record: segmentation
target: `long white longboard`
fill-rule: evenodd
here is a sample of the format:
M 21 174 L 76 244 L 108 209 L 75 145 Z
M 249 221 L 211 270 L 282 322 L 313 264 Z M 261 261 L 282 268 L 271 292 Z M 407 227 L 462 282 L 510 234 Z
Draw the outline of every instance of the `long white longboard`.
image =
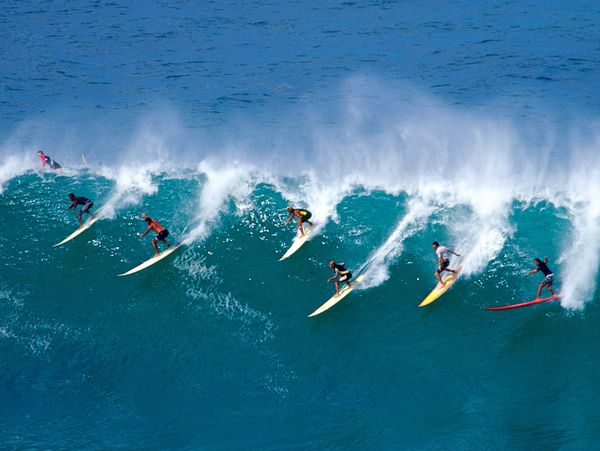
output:
M 280 261 L 286 259 L 300 249 L 300 247 L 308 241 L 313 231 L 313 227 L 303 224 L 304 236 L 296 236 L 293 241 L 291 246 L 279 260 Z
M 340 291 L 340 295 L 332 297 L 317 309 L 307 317 L 313 317 L 318 315 L 322 313 L 331 308 L 346 297 L 354 288 L 356 284 L 360 282 L 364 278 L 364 274 L 360 274 L 353 282 L 351 280 L 352 286 L 345 285 Z
M 167 257 L 177 250 L 182 244 L 181 243 L 177 243 L 161 253 L 157 256 L 152 257 L 139 265 L 126 272 L 118 275 L 121 276 L 127 276 L 136 273 L 145 269 L 153 265 L 163 259 Z
M 82 226 L 81 226 L 74 232 L 68 236 L 60 242 L 52 246 L 55 247 L 60 246 L 66 243 L 75 238 L 87 230 L 100 218 L 97 215 L 93 218 L 88 219 Z

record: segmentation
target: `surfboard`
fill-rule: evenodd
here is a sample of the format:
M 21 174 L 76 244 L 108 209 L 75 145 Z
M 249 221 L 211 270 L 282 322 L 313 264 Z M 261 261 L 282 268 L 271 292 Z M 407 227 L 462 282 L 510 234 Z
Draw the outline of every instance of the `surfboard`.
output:
M 439 281 L 436 286 L 430 293 L 419 305 L 419 307 L 423 307 L 429 305 L 443 295 L 454 283 L 459 277 L 463 267 L 460 263 L 456 268 L 456 273 L 450 273 L 446 274 L 443 278 L 445 285 L 443 286 Z
M 87 230 L 99 219 L 100 219 L 98 215 L 97 215 L 93 218 L 88 219 L 82 226 L 81 226 L 74 232 L 68 236 L 60 242 L 54 245 L 53 246 L 53 247 L 57 247 L 62 245 L 77 237 L 77 236 L 81 234 Z
M 340 295 L 335 297 L 335 295 L 328 300 L 322 305 L 307 317 L 313 317 L 318 315 L 322 313 L 331 308 L 346 297 L 353 290 L 355 285 L 360 282 L 364 278 L 364 274 L 360 274 L 352 283 L 352 286 L 345 285 L 340 291 Z
M 300 247 L 308 241 L 313 230 L 313 226 L 308 226 L 308 228 L 306 224 L 303 224 L 304 236 L 297 235 L 294 239 L 291 246 L 279 260 L 280 261 L 286 259 L 300 249 Z
M 163 259 L 167 257 L 177 250 L 182 244 L 180 243 L 176 243 L 166 250 L 165 250 L 158 255 L 151 258 L 145 261 L 139 265 L 126 272 L 118 275 L 121 276 L 127 276 L 136 273 L 145 269 L 157 263 Z
M 503 310 L 507 310 L 525 307 L 542 303 L 555 300 L 560 298 L 560 295 L 555 295 L 545 298 L 541 298 L 530 301 L 509 305 L 497 307 L 492 307 L 482 308 L 485 310 L 496 311 Z

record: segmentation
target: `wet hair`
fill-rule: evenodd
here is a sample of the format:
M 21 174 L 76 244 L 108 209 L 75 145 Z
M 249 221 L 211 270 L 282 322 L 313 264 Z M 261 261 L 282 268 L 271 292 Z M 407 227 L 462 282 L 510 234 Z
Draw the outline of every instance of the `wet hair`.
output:
M 144 219 L 146 223 L 150 224 L 152 221 L 153 220 L 149 217 L 147 217 Z
M 75 197 L 75 194 L 73 193 L 69 193 L 68 196 L 70 198 Z
M 291 213 L 295 210 L 294 209 L 293 207 L 287 207 L 287 211 Z
M 440 246 L 440 243 L 436 241 L 435 241 L 431 244 L 434 246 Z
M 536 258 L 535 257 L 534 262 L 539 263 L 541 264 L 542 262 L 542 260 L 538 258 Z

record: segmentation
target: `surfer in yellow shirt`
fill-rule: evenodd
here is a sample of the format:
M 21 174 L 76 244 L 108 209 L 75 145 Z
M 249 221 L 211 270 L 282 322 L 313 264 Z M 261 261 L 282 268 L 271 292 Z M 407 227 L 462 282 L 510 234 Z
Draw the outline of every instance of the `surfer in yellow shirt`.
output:
M 327 283 L 335 279 L 337 279 L 335 282 L 336 293 L 336 297 L 340 295 L 339 289 L 340 283 L 345 282 L 350 288 L 352 285 L 349 281 L 353 276 L 349 270 L 345 268 L 345 264 L 343 262 L 337 263 L 333 260 L 329 262 L 329 267 L 334 270 L 334 275 L 327 280 Z
M 312 217 L 312 213 L 310 211 L 303 209 L 295 209 L 291 207 L 287 207 L 287 211 L 290 215 L 285 224 L 285 225 L 289 224 L 294 217 L 298 218 L 297 224 L 299 231 L 300 229 L 301 236 L 304 236 L 304 233 L 302 225 L 305 222 L 312 226 L 312 223 L 308 220 Z
M 439 242 L 435 241 L 431 244 L 438 258 L 438 268 L 434 274 L 436 278 L 443 287 L 445 284 L 441 277 L 441 273 L 445 271 L 455 273 L 456 271 L 449 268 L 450 263 L 448 253 L 452 254 L 459 257 L 461 255 L 450 249 L 445 246 L 441 246 Z
M 168 230 L 155 220 L 149 217 L 144 213 L 140 214 L 144 219 L 147 225 L 147 229 L 142 234 L 141 232 L 140 237 L 144 237 L 151 229 L 158 234 L 152 241 L 152 245 L 155 251 L 155 257 L 160 255 L 157 245 L 157 241 L 161 241 L 165 243 L 167 247 L 171 247 L 170 243 L 165 239 L 169 234 Z

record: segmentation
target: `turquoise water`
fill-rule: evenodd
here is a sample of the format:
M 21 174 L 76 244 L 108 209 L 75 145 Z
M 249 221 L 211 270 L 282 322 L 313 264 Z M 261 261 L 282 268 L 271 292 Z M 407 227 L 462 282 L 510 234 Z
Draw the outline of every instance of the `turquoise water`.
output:
M 590 449 L 598 445 L 598 354 L 600 343 L 598 300 L 600 224 L 598 136 L 598 6 L 590 2 L 534 4 L 449 2 L 442 5 L 389 2 L 261 3 L 235 1 L 224 3 L 68 3 L 63 5 L 8 2 L 0 12 L 3 92 L 0 122 L 0 384 L 0 441 L 4 447 L 54 448 L 349 449 Z M 433 239 L 463 253 L 464 274 L 442 298 L 423 310 L 417 306 L 435 285 Z M 143 211 L 155 218 L 186 244 L 171 257 L 132 277 L 116 276 L 152 256 L 151 237 L 140 238 Z M 481 309 L 533 299 L 541 275 L 527 275 L 535 257 L 546 257 L 556 276 L 562 300 L 508 312 L 488 312 Z M 343 261 L 366 281 L 341 303 L 314 319 L 306 317 L 333 294 L 328 260 Z M 294 226 L 283 227 L 288 204 L 310 208 L 317 227 L 312 239 L 287 261 L 277 261 L 294 239 Z M 103 216 L 90 230 L 62 247 L 52 247 L 78 226 L 74 212 L 66 211 L 69 191 L 94 199 Z M 40 147 L 64 166 L 63 173 L 41 171 L 35 151 Z

